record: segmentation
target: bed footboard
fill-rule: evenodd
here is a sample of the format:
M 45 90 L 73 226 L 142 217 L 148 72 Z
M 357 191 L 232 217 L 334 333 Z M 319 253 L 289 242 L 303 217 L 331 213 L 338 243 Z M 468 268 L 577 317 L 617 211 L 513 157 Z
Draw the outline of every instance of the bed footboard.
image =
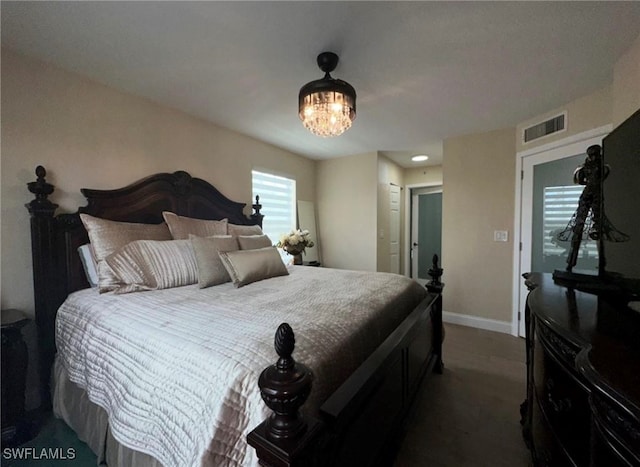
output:
M 426 374 L 442 372 L 442 285 L 439 280 L 442 270 L 437 265 L 435 257 L 432 272 L 439 274 L 428 284 L 429 294 L 358 369 L 331 395 L 319 409 L 320 419 L 302 419 L 298 412 L 299 405 L 279 406 L 278 413 L 249 433 L 247 441 L 256 451 L 261 465 L 269 467 L 292 466 L 368 466 L 392 464 L 407 419 L 421 383 Z M 274 416 L 290 420 L 292 424 L 303 424 L 288 436 L 279 436 L 270 426 L 270 421 Z M 303 390 L 281 384 L 282 395 L 297 401 Z M 297 380 L 301 374 L 295 372 L 288 376 L 280 375 L 281 381 L 286 379 Z M 260 384 L 264 399 L 263 382 L 264 372 Z

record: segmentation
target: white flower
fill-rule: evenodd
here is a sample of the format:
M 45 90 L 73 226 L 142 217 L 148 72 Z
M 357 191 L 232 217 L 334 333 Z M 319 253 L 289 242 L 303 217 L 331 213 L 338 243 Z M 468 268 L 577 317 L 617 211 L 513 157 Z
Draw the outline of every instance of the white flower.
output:
M 282 248 L 292 255 L 291 251 L 296 252 L 292 254 L 299 252 L 304 252 L 306 248 L 314 247 L 314 243 L 308 238 L 309 234 L 309 230 L 302 230 L 298 229 L 296 230 L 292 230 L 287 234 L 283 234 L 280 236 L 280 240 L 276 245 L 278 248 Z

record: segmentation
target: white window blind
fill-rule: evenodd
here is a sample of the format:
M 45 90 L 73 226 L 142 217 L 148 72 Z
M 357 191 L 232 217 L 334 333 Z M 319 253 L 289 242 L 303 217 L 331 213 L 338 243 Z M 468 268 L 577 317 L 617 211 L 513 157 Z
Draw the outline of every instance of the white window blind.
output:
M 296 180 L 253 170 L 252 173 L 252 181 L 253 199 L 256 195 L 260 196 L 261 211 L 264 215 L 263 226 L 263 230 L 269 237 L 274 244 L 278 242 L 282 234 L 285 234 L 296 228 Z
M 556 235 L 566 228 L 577 208 L 579 199 L 584 187 L 579 185 L 544 187 L 543 222 L 543 256 L 565 255 L 570 247 L 570 242 L 561 242 L 557 240 Z M 586 232 L 589 226 L 585 226 L 585 235 L 580 247 L 580 256 L 587 258 L 597 258 L 597 247 L 596 242 L 586 238 Z

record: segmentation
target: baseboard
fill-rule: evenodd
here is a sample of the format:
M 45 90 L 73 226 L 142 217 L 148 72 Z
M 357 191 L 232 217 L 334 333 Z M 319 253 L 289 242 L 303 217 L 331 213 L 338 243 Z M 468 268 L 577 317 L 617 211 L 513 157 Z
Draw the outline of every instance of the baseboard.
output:
M 448 323 L 455 324 L 503 333 L 511 334 L 511 322 L 506 321 L 502 321 L 474 316 L 448 312 L 443 310 L 443 322 Z

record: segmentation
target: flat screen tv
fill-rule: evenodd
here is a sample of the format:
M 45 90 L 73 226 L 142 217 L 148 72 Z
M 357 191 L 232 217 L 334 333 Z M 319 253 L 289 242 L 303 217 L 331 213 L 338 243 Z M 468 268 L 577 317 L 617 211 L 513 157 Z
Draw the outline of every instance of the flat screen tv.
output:
M 604 242 L 604 271 L 600 271 L 600 276 L 608 277 L 622 287 L 631 300 L 638 300 L 640 296 L 640 109 L 603 139 L 603 163 L 609 166 L 609 174 L 603 182 L 603 195 L 604 213 L 614 227 L 630 237 L 625 242 Z

